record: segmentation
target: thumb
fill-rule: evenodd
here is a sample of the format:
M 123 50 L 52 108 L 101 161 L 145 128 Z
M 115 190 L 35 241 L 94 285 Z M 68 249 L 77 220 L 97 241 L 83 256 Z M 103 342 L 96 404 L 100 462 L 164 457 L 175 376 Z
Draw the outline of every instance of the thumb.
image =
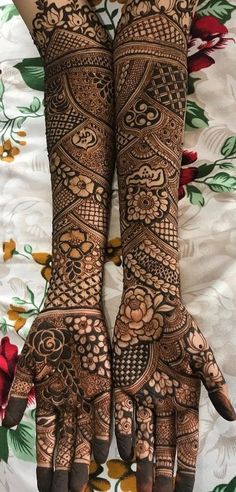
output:
M 33 373 L 34 375 L 32 357 L 29 350 L 28 346 L 25 344 L 22 351 L 18 361 L 14 379 L 10 392 L 10 396 L 5 412 L 5 416 L 2 422 L 2 425 L 7 428 L 10 428 L 16 425 L 18 425 L 22 418 L 28 402 L 28 396 L 33 385 Z
M 227 388 L 224 377 L 220 368 L 215 359 L 214 354 L 206 339 L 196 325 L 189 331 L 187 350 L 191 357 L 191 366 L 194 373 L 198 375 L 201 379 L 208 392 L 209 397 L 218 413 L 225 419 L 231 421 L 236 420 L 236 413 L 228 397 Z

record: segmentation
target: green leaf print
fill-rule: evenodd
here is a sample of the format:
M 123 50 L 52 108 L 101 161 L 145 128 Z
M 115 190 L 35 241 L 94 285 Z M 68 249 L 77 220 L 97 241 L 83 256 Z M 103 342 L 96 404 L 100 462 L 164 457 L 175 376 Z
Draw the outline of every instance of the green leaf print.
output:
M 20 72 L 25 83 L 31 88 L 35 90 L 42 91 L 44 91 L 44 70 L 41 58 L 37 57 L 38 58 L 29 58 L 23 59 L 23 61 L 15 65 L 15 69 L 16 67 Z
M 187 129 L 198 128 L 204 128 L 208 126 L 208 121 L 207 117 L 206 117 L 203 109 L 198 106 L 195 102 L 191 101 L 187 101 L 186 123 L 186 125 Z
M 222 484 L 215 487 L 211 492 L 236 492 L 236 477 L 235 477 L 227 484 Z
M 192 185 L 187 185 L 186 190 L 187 188 L 187 194 L 190 201 L 193 205 L 198 205 L 203 206 L 205 205 L 205 201 L 203 196 L 200 190 L 196 187 Z
M 236 154 L 236 136 L 232 136 L 228 138 L 227 139 L 224 143 L 221 149 L 221 153 L 224 157 L 228 157 L 232 156 Z
M 232 176 L 225 172 L 221 172 L 212 177 L 206 178 L 205 182 L 213 192 L 229 192 L 236 191 L 236 177 Z
M 198 10 L 198 15 L 203 16 L 208 16 L 210 15 L 215 17 L 219 19 L 223 24 L 230 20 L 232 12 L 236 10 L 236 6 L 235 6 L 231 4 L 226 0 L 210 0 L 207 4 Z
M 38 97 L 34 97 L 33 100 L 33 101 L 30 105 L 30 107 L 31 111 L 35 113 L 40 109 L 41 105 L 41 103 Z
M 6 318 L 0 317 L 0 329 L 2 333 L 2 334 L 4 337 L 7 333 L 7 323 L 5 319 Z
M 10 429 L 8 432 L 8 443 L 9 447 L 17 458 L 21 459 L 25 461 L 35 462 L 35 429 L 33 425 L 25 422 L 23 422 L 18 425 L 16 429 Z
M 213 170 L 215 166 L 215 164 L 206 164 L 206 163 L 200 166 L 199 167 L 197 173 L 197 177 L 200 178 L 204 177 L 210 174 Z
M 0 461 L 2 460 L 7 463 L 8 462 L 9 450 L 8 444 L 7 435 L 8 430 L 6 428 L 2 427 L 0 427 Z
M 15 16 L 19 15 L 19 13 L 15 6 L 11 4 L 7 4 L 9 5 L 1 6 L 0 8 L 2 11 L 0 15 L 0 19 L 2 22 L 6 22 L 10 20 L 13 16 Z
M 196 81 L 201 80 L 200 78 L 195 78 L 191 76 L 193 75 L 189 75 L 188 78 L 188 95 L 190 95 L 194 93 L 195 92 L 195 88 L 194 85 Z

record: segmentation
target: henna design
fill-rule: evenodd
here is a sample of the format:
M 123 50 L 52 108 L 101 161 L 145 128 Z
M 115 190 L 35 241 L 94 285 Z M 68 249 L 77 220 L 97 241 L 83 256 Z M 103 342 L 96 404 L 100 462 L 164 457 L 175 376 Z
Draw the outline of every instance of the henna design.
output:
M 47 143 L 50 165 L 53 198 L 52 275 L 43 312 L 36 319 L 30 331 L 19 360 L 4 423 L 8 428 L 16 424 L 22 417 L 27 401 L 27 395 L 34 382 L 37 406 L 37 475 L 39 492 L 78 490 L 82 492 L 86 486 L 91 450 L 98 462 L 105 462 L 108 453 L 110 437 L 111 388 L 110 345 L 102 309 L 102 291 L 103 269 L 107 236 L 114 155 L 113 100 L 113 85 L 111 41 L 95 13 L 88 4 L 73 0 L 67 4 L 38 0 L 36 16 L 33 21 L 32 36 L 42 56 L 45 69 L 45 111 Z
M 234 420 L 236 415 L 227 397 L 224 378 L 216 362 L 212 351 L 203 335 L 181 301 L 178 256 L 178 187 L 185 114 L 187 69 L 187 38 L 192 17 L 197 4 L 197 0 L 128 0 L 118 26 L 114 50 L 117 132 L 116 136 L 122 242 L 124 262 L 124 286 L 122 300 L 115 326 L 113 342 L 114 355 L 115 413 L 117 442 L 122 459 L 131 459 L 135 448 L 138 463 L 137 474 L 137 487 L 140 492 L 189 492 L 193 490 L 198 443 L 198 412 L 201 380 L 203 382 L 216 409 L 225 419 Z M 174 485 L 173 472 L 176 454 L 177 458 L 177 475 Z

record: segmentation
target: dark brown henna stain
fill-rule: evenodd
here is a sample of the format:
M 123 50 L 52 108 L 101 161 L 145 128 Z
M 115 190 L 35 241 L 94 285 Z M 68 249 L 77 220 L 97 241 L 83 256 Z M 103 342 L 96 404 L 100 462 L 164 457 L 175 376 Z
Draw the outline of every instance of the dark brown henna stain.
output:
M 117 395 L 121 392 L 138 407 L 142 406 L 156 413 L 156 428 L 161 420 L 159 431 L 160 439 L 156 438 L 156 477 L 172 477 L 177 446 L 178 478 L 181 474 L 181 490 L 189 492 L 193 486 L 197 453 L 198 427 L 198 413 L 201 379 L 207 389 L 212 401 L 221 415 L 235 419 L 235 414 L 228 399 L 221 396 L 220 389 L 225 382 L 209 345 L 183 304 L 180 295 L 179 255 L 178 246 L 178 189 L 185 115 L 187 78 L 187 37 L 197 1 L 189 0 L 183 3 L 168 1 L 164 2 L 144 1 L 141 7 L 138 0 L 128 0 L 119 23 L 114 45 L 114 58 L 117 129 L 116 135 L 121 227 L 124 270 L 124 286 L 122 300 L 114 331 L 113 348 L 114 381 Z M 130 444 L 131 430 L 136 422 L 136 453 L 138 461 L 153 460 L 154 429 L 152 425 L 147 425 L 147 410 L 139 420 L 125 410 L 119 409 L 116 417 L 117 441 L 125 457 L 124 445 Z M 176 434 L 175 427 L 164 421 L 168 415 L 175 415 Z M 172 487 L 167 478 L 166 487 Z M 120 445 L 122 435 L 124 446 Z M 138 479 L 143 484 L 141 474 Z
M 50 490 L 68 491 L 68 472 L 74 460 L 82 460 L 87 468 L 90 460 L 91 446 L 95 434 L 95 452 L 104 461 L 108 452 L 110 437 L 111 389 L 110 344 L 102 308 L 102 293 L 103 271 L 109 219 L 109 212 L 114 159 L 114 140 L 113 65 L 110 38 L 96 14 L 89 5 L 75 0 L 61 5 L 45 0 L 37 0 L 37 13 L 33 22 L 33 39 L 42 56 L 45 70 L 45 107 L 46 133 L 52 183 L 53 215 L 52 255 L 53 259 L 52 275 L 43 312 L 36 319 L 28 336 L 18 364 L 5 421 L 8 426 L 17 424 L 23 413 L 22 405 L 33 382 L 35 386 L 37 409 L 40 414 L 37 424 L 38 489 L 44 492 L 45 478 L 42 468 L 52 468 L 52 459 L 55 449 L 55 424 L 58 431 L 54 473 Z M 96 419 L 92 417 L 96 401 Z M 75 433 L 78 425 L 81 433 Z M 106 394 L 106 399 L 99 397 Z

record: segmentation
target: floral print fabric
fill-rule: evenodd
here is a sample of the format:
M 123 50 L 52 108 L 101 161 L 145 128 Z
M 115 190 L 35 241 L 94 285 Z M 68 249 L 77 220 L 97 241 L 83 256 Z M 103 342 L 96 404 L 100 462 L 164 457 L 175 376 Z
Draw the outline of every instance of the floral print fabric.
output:
M 235 333 L 236 264 L 235 259 L 236 190 L 235 59 L 236 21 L 236 0 L 205 0 L 200 2 L 192 27 L 189 48 L 189 92 L 186 119 L 186 130 L 179 191 L 179 231 L 180 235 L 182 294 L 188 308 L 213 347 L 218 361 L 223 370 L 233 397 L 236 388 L 235 355 L 236 350 Z M 0 0 L 1 71 L 0 78 L 0 162 L 1 184 L 0 212 L 3 247 L 0 269 L 1 344 L 0 349 L 0 409 L 2 418 L 18 355 L 34 318 L 42 308 L 51 270 L 51 195 L 44 126 L 43 71 L 39 55 L 22 20 L 10 0 Z M 234 464 L 236 425 L 228 424 L 218 416 L 203 392 L 200 417 L 201 423 L 200 449 L 195 492 L 233 492 L 236 488 Z M 18 428 L 7 431 L 0 426 L 0 492 L 13 492 L 16 482 L 18 491 L 36 491 L 35 468 L 34 393 L 31 393 L 24 419 Z M 106 268 L 104 295 L 106 318 L 112 331 L 120 300 L 122 279 L 117 183 L 114 178 L 112 209 Z M 135 491 L 135 464 L 129 466 L 121 462 L 113 440 L 108 463 L 102 466 L 91 465 L 88 490 L 108 490 Z M 112 35 L 118 21 L 122 3 L 94 0 L 95 6 Z M 147 325 L 150 314 L 149 300 L 144 292 L 139 292 L 141 313 L 132 311 L 129 306 L 132 293 L 127 298 L 122 323 L 133 323 L 145 309 L 145 321 Z M 85 180 L 79 182 L 72 178 L 71 185 L 73 193 L 91 194 L 91 183 Z M 148 222 L 165 204 L 165 197 L 159 196 L 158 203 L 151 203 L 144 218 Z M 140 208 L 136 197 L 130 193 L 128 215 L 139 218 Z M 69 254 L 73 254 L 73 243 L 76 239 L 76 231 L 73 238 L 64 236 L 62 244 Z M 60 165 L 55 155 L 55 166 Z M 127 343 L 122 338 L 122 330 L 120 343 Z M 155 321 L 161 326 L 161 318 Z M 90 247 L 84 240 L 84 247 Z M 140 334 L 144 328 L 140 325 Z M 155 300 L 162 304 L 162 299 Z

